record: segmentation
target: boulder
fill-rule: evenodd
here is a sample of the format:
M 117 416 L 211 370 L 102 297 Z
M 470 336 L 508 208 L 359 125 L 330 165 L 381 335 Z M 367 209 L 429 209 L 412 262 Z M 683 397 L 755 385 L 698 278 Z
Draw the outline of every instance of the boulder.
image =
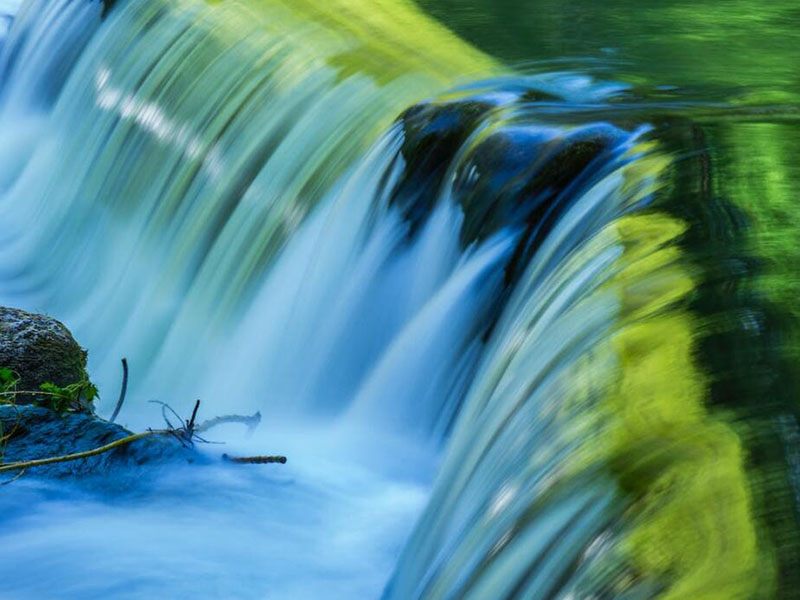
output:
M 69 412 L 61 415 L 45 407 L 0 405 L 0 439 L 5 439 L 1 462 L 7 463 L 71 454 L 94 449 L 130 435 L 130 431 L 118 425 L 88 414 Z M 77 460 L 35 467 L 30 472 L 35 476 L 56 477 L 96 474 L 106 475 L 110 469 L 123 469 L 147 464 L 204 462 L 208 460 L 193 449 L 183 446 L 172 437 L 159 435 L 141 439 L 99 455 Z
M 604 165 L 612 159 L 630 133 L 609 123 L 599 122 L 556 128 L 536 119 L 535 103 L 554 103 L 561 100 L 537 89 L 506 94 L 484 94 L 441 101 L 423 102 L 408 109 L 399 119 L 403 134 L 401 152 L 405 168 L 389 202 L 398 208 L 409 225 L 410 235 L 414 234 L 431 213 L 444 183 L 452 185 L 453 200 L 460 205 L 464 216 L 460 239 L 463 247 L 482 241 L 506 227 L 519 233 L 518 240 L 505 271 L 507 284 L 512 284 L 519 276 L 564 209 L 568 207 L 576 195 L 602 173 Z
M 405 162 L 405 169 L 391 199 L 391 203 L 398 206 L 409 224 L 412 233 L 425 221 L 435 204 L 440 187 L 450 165 L 464 143 L 485 116 L 496 106 L 496 102 L 480 98 L 442 102 L 427 102 L 418 104 L 405 111 L 399 119 L 403 132 L 402 156 Z
M 90 407 L 83 404 L 58 412 L 45 404 L 39 406 L 33 405 L 39 396 L 17 395 L 11 400 L 0 397 L 0 464 L 73 454 L 101 447 L 132 434 L 127 429 L 93 415 Z M 86 354 L 64 325 L 51 317 L 8 308 L 0 308 L 0 367 L 12 369 L 19 378 L 17 391 L 38 391 L 41 384 L 49 382 L 61 387 L 87 381 Z M 102 454 L 77 460 L 34 467 L 36 476 L 56 476 L 102 474 L 113 468 L 138 466 L 147 463 L 176 462 L 203 462 L 202 456 L 170 436 L 159 435 L 144 438 Z
M 12 369 L 19 377 L 18 389 L 26 391 L 38 391 L 42 383 L 52 383 L 62 387 L 89 379 L 86 373 L 87 353 L 75 340 L 69 330 L 60 322 L 48 316 L 26 312 L 18 309 L 0 307 L 0 367 Z M 18 396 L 17 404 L 33 403 L 35 397 Z
M 398 119 L 403 135 L 401 154 L 405 163 L 405 169 L 391 198 L 391 203 L 398 206 L 409 224 L 411 233 L 415 232 L 430 213 L 449 169 L 474 132 L 491 121 L 494 112 L 504 108 L 530 106 L 534 104 L 559 102 L 563 99 L 541 90 L 520 88 L 516 89 L 477 92 L 472 95 L 451 97 L 446 100 L 421 102 L 407 109 Z
M 455 173 L 454 196 L 463 209 L 464 219 L 461 235 L 464 246 L 491 236 L 503 228 L 510 228 L 521 233 L 506 272 L 508 283 L 515 281 L 532 257 L 541 242 L 579 191 L 583 189 L 602 172 L 603 167 L 629 133 L 606 123 L 596 123 L 567 129 L 547 127 L 539 124 L 497 126 L 469 151 L 459 163 Z

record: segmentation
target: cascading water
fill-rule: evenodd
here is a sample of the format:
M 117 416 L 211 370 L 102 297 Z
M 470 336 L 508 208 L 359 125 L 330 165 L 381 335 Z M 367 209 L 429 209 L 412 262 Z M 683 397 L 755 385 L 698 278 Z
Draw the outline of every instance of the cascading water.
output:
M 0 598 L 216 597 L 233 598 L 635 598 L 788 597 L 797 537 L 786 523 L 798 516 L 776 466 L 792 455 L 793 413 L 776 409 L 788 450 L 768 463 L 775 480 L 762 486 L 782 506 L 767 516 L 747 448 L 773 448 L 763 429 L 741 430 L 736 421 L 743 404 L 714 409 L 715 388 L 699 357 L 703 310 L 692 304 L 712 279 L 686 242 L 705 221 L 674 203 L 691 153 L 703 153 L 680 137 L 695 127 L 681 103 L 649 106 L 624 86 L 568 72 L 513 76 L 402 1 L 364 3 L 261 0 L 257 2 L 36 0 L 0 2 L 0 304 L 51 313 L 68 324 L 89 351 L 91 374 L 104 395 L 97 412 L 110 413 L 122 355 L 131 363 L 131 387 L 120 420 L 132 428 L 146 428 L 160 417 L 151 398 L 185 409 L 199 396 L 207 415 L 261 411 L 266 420 L 255 437 L 202 451 L 260 454 L 268 447 L 291 457 L 283 472 L 245 471 L 218 466 L 152 468 L 132 487 L 127 479 L 74 484 L 26 476 L 0 492 Z
M 165 370 L 175 375 L 172 355 L 159 373 L 155 356 L 177 336 L 185 366 L 203 357 L 187 356 L 187 335 L 198 348 L 205 337 L 228 325 L 226 316 L 242 306 L 282 243 L 368 141 L 365 136 L 393 111 L 395 97 L 425 89 L 424 82 L 402 79 L 402 92 L 358 74 L 345 78 L 314 56 L 304 58 L 291 36 L 270 36 L 255 24 L 243 41 L 227 42 L 212 31 L 231 20 L 239 33 L 247 16 L 228 8 L 209 16 L 200 4 L 166 10 L 158 3 L 139 3 L 116 10 L 76 66 L 48 122 L 48 130 L 23 168 L 8 174 L 7 202 L 27 207 L 5 231 L 17 233 L 3 248 L 28 275 L 8 280 L 3 300 L 74 315 L 67 319 L 111 366 L 125 352 L 143 375 L 151 366 L 161 387 Z M 60 56 L 46 36 L 55 36 L 57 44 L 69 43 L 46 27 L 49 13 L 78 29 L 70 13 L 80 4 L 89 21 L 99 18 L 99 5 L 68 2 L 30 7 L 41 18 L 9 43 L 6 54 L 23 54 L 30 46 Z M 36 88 L 38 79 L 50 82 L 49 72 L 35 64 L 29 69 L 18 69 L 31 81 L 8 86 L 7 110 L 12 112 L 16 88 Z M 29 227 L 45 209 L 51 213 L 50 225 L 41 229 Z M 86 261 L 72 262 L 74 239 L 81 238 Z M 65 144 L 80 149 L 67 161 L 54 160 Z M 59 275 L 85 291 L 70 297 L 59 290 L 68 284 Z M 60 199 L 47 207 L 19 199 L 45 199 L 55 195 Z M 145 328 L 131 325 L 141 317 L 150 324 Z M 120 333 L 112 340 L 105 333 L 110 326 Z M 40 21 L 47 35 L 39 37 L 35 28 Z M 302 155 L 301 168 L 288 167 Z

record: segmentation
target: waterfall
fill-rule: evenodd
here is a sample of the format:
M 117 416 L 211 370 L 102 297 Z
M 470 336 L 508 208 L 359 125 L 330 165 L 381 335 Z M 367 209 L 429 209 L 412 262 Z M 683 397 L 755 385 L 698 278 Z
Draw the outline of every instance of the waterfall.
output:
M 120 357 L 127 356 L 144 397 L 163 397 L 178 384 L 191 396 L 206 388 L 205 373 L 239 316 L 269 283 L 269 271 L 282 269 L 276 255 L 319 203 L 319 212 L 341 210 L 342 195 L 375 195 L 374 182 L 352 183 L 343 192 L 329 191 L 369 145 L 371 136 L 405 106 L 439 86 L 432 74 L 408 73 L 386 83 L 362 73 L 345 74 L 332 63 L 350 43 L 299 22 L 278 4 L 253 16 L 240 6 L 209 7 L 202 3 L 129 2 L 113 11 L 94 37 L 101 10 L 99 3 L 63 1 L 28 3 L 4 51 L 4 124 L 5 148 L 14 153 L 4 164 L 3 207 L 12 207 L 2 235 L 3 303 L 58 313 L 91 349 L 91 370 L 103 388 L 114 387 Z M 435 288 L 453 265 L 444 265 L 427 287 Z M 355 226 L 344 232 L 355 246 L 361 234 Z M 339 249 L 341 260 L 331 268 L 349 268 L 345 251 Z M 225 379 L 240 379 L 233 364 Z M 249 379 L 241 389 L 253 389 Z
M 17 576 L 0 560 L 0 575 L 16 598 L 41 596 L 53 583 L 34 574 L 42 552 L 68 598 L 213 595 L 234 598 L 533 598 L 756 597 L 776 579 L 769 529 L 762 523 L 742 430 L 708 401 L 712 384 L 699 358 L 700 320 L 690 303 L 705 276 L 683 243 L 694 224 L 674 210 L 671 179 L 683 160 L 625 85 L 567 71 L 521 75 L 499 66 L 404 1 L 333 1 L 69 0 L 0 1 L 0 304 L 49 313 L 64 321 L 89 351 L 89 372 L 101 391 L 98 414 L 110 414 L 122 356 L 131 364 L 131 387 L 120 421 L 132 428 L 152 427 L 160 412 L 147 400 L 166 401 L 183 411 L 200 397 L 205 415 L 261 411 L 267 423 L 256 436 L 224 447 L 255 454 L 274 444 L 291 457 L 285 475 L 237 473 L 224 469 L 158 471 L 115 504 L 95 490 L 31 480 L 0 494 L 0 509 L 13 524 L 0 534 L 0 549 L 15 548 Z M 110 577 L 97 582 L 67 559 L 93 553 Z M 682 108 L 657 106 L 678 123 Z M 113 544 L 102 531 L 112 524 Z

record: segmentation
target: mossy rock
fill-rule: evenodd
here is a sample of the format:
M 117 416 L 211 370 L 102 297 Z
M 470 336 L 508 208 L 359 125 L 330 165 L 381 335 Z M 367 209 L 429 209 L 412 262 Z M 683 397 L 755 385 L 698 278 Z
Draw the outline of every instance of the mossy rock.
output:
M 86 369 L 87 353 L 76 341 L 68 329 L 60 322 L 48 316 L 26 312 L 18 309 L 0 307 L 0 366 L 13 370 L 19 377 L 17 388 L 21 391 L 38 391 L 43 383 L 51 383 L 62 387 L 83 381 L 88 380 Z M 15 400 L 19 404 L 35 402 L 36 396 L 20 396 Z

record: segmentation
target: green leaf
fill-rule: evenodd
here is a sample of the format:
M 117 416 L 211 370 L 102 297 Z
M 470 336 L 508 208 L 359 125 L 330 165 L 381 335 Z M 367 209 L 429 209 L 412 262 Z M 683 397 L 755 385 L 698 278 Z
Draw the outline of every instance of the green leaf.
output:
M 13 370 L 6 367 L 0 367 L 0 391 L 6 391 L 16 385 L 19 380 L 16 374 Z
M 98 391 L 95 385 L 91 383 L 87 378 L 82 381 L 62 387 L 50 382 L 45 383 L 40 386 L 40 390 L 46 394 L 39 400 L 38 404 L 49 408 L 59 413 L 64 413 L 70 411 L 78 411 L 82 410 L 95 399 L 98 397 Z

